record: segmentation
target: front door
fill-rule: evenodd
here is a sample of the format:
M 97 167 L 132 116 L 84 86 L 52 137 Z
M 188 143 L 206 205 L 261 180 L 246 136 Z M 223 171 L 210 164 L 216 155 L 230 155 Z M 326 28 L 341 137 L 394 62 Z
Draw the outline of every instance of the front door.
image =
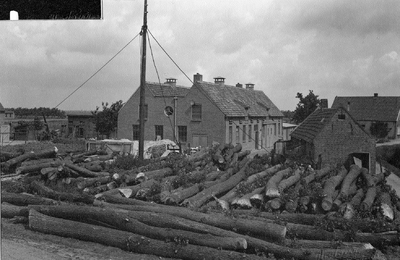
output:
M 195 135 L 195 133 L 192 137 L 192 144 L 193 142 L 192 146 L 195 147 L 207 147 L 208 143 L 208 136 L 206 135 Z

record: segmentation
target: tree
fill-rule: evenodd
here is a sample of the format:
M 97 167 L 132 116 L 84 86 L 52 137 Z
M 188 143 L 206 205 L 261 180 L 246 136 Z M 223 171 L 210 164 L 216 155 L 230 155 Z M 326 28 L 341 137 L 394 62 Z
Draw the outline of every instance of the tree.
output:
M 370 131 L 371 135 L 372 135 L 377 138 L 381 139 L 387 137 L 387 136 L 390 131 L 390 130 L 387 123 L 383 122 L 373 122 L 370 127 Z
M 123 104 L 122 100 L 119 100 L 118 102 L 112 103 L 110 107 L 108 107 L 108 102 L 104 103 L 103 101 L 102 104 L 102 112 L 98 106 L 95 111 L 92 111 L 92 115 L 93 114 L 95 119 L 96 131 L 102 135 L 106 135 L 108 139 L 112 133 L 116 130 L 117 126 L 118 114 L 119 110 L 122 108 Z
M 36 139 L 38 139 L 38 131 L 42 130 L 42 129 L 44 125 L 42 121 L 41 121 L 37 115 L 36 117 L 35 115 L 34 120 L 32 124 L 35 134 Z
M 318 106 L 320 102 L 319 98 L 318 100 L 318 95 L 315 95 L 312 90 L 308 90 L 310 91 L 308 95 L 304 97 L 302 93 L 297 93 L 296 99 L 297 98 L 299 98 L 299 102 L 294 112 L 293 119 L 297 124 L 298 124 L 305 120 L 311 113 L 315 111 L 315 110 Z

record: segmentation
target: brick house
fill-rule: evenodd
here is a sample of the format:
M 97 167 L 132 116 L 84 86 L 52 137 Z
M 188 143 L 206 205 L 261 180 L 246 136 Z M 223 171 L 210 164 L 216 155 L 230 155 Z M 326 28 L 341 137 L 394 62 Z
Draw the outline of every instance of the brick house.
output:
M 367 133 L 371 134 L 370 128 L 373 123 L 380 122 L 387 123 L 388 127 L 390 130 L 386 138 L 393 139 L 400 138 L 400 97 L 392 96 L 378 96 L 378 92 L 373 95 L 375 96 L 336 96 L 331 108 L 345 107 L 355 120 L 364 128 Z
M 163 84 L 147 83 L 146 88 L 146 101 L 147 119 L 145 123 L 145 140 L 155 140 L 159 134 L 161 138 L 174 140 L 173 123 L 176 119 L 176 139 L 185 146 L 210 146 L 213 142 L 226 143 L 241 143 L 245 149 L 273 148 L 274 143 L 282 137 L 282 122 L 283 114 L 262 91 L 254 90 L 254 84 L 246 84 L 246 89 L 240 84 L 233 86 L 226 85 L 223 77 L 216 77 L 214 83 L 203 81 L 202 75 L 196 74 L 193 81 L 194 83 L 191 89 L 176 85 L 175 79 L 169 79 Z M 139 89 L 137 90 L 120 111 L 118 119 L 118 138 L 125 138 L 137 140 L 139 135 L 138 126 Z M 166 117 L 163 110 L 168 106 L 174 107 L 176 118 Z
M 94 117 L 91 111 L 73 110 L 69 111 L 65 111 L 67 118 L 68 125 L 66 131 L 66 136 L 74 138 L 94 138 L 98 136 L 96 132 L 95 127 Z M 66 125 L 62 125 L 62 129 L 65 129 Z M 64 130 L 61 131 L 64 132 Z
M 355 120 L 347 111 L 345 108 L 340 107 L 338 108 L 318 108 L 299 125 L 291 134 L 292 140 L 300 142 L 302 154 L 306 155 L 312 160 L 321 166 L 328 164 L 345 164 L 347 160 L 356 157 L 362 161 L 362 166 L 370 170 L 370 172 L 375 172 L 376 155 L 375 146 L 375 141 Z

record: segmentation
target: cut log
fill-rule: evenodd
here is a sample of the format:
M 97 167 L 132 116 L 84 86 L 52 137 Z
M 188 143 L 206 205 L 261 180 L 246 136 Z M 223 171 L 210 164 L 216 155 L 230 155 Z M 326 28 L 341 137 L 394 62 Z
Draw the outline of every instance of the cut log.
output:
M 375 198 L 377 194 L 377 187 L 375 186 L 373 186 L 368 188 L 364 199 L 360 206 L 361 210 L 368 211 L 369 211 L 371 207 L 375 200 Z
M 12 204 L 6 203 L 2 203 L 1 206 L 1 218 L 13 218 L 17 216 L 28 216 L 28 212 L 29 212 L 28 208 L 23 206 L 17 206 Z
M 354 164 L 350 166 L 350 169 L 348 173 L 344 179 L 343 180 L 340 191 L 339 196 L 339 197 L 342 201 L 347 199 L 346 198 L 349 196 L 349 190 L 352 183 L 354 182 L 361 172 L 361 168 L 358 166 Z
M 253 205 L 251 199 L 254 195 L 259 195 L 264 191 L 265 187 L 259 187 L 261 188 L 257 188 L 252 192 L 247 194 L 239 198 L 235 198 L 232 202 L 231 204 L 233 207 L 246 208 L 251 208 Z M 257 200 L 253 199 L 253 203 L 257 203 L 255 201 Z
M 281 198 L 275 198 L 273 199 L 272 199 L 268 201 L 267 202 L 265 207 L 267 208 L 265 209 L 271 209 L 275 211 L 275 210 L 279 210 L 282 206 L 283 201 L 282 200 Z
M 159 184 L 159 182 L 154 179 L 150 179 L 139 184 L 133 186 L 129 186 L 123 187 L 124 190 L 131 189 L 131 196 L 134 197 L 139 190 L 142 189 L 146 188 L 150 188 L 154 185 Z M 98 198 L 106 194 L 111 195 L 115 195 L 120 193 L 119 188 L 115 188 L 115 189 L 108 190 L 103 192 L 96 195 L 96 198 Z
M 55 147 L 52 149 L 50 149 L 37 152 L 36 153 L 32 151 L 6 161 L 4 165 L 6 169 L 9 169 L 14 166 L 28 159 L 35 158 L 42 158 L 55 157 L 57 153 L 58 149 Z
M 22 152 L 10 152 L 0 151 L 0 161 L 3 162 L 4 162 L 11 159 L 19 156 L 22 155 Z
M 282 165 L 278 164 L 263 171 L 250 175 L 246 180 L 241 182 L 238 184 L 230 191 L 220 198 L 220 199 L 225 201 L 228 203 L 232 203 L 234 199 L 238 196 L 238 194 L 237 190 L 240 185 L 250 185 L 255 182 L 261 178 L 266 178 L 264 177 L 269 176 L 278 172 Z M 214 207 L 214 204 L 209 205 Z
M 323 192 L 323 197 L 321 205 L 322 209 L 326 211 L 330 211 L 332 209 L 333 201 L 335 198 L 333 195 L 336 188 L 340 185 L 347 174 L 347 170 L 342 166 L 342 167 L 339 172 L 336 176 L 331 177 L 325 182 Z
M 59 204 L 57 201 L 39 196 L 25 193 L 12 193 L 5 192 L 1 193 L 1 201 L 4 202 L 19 206 L 36 205 L 54 205 Z
M 225 172 L 224 171 L 220 171 L 219 170 L 211 172 L 206 175 L 205 181 L 213 181 L 221 177 Z
M 248 162 L 235 174 L 225 181 L 212 186 L 209 188 L 205 189 L 194 196 L 190 198 L 183 201 L 182 204 L 191 207 L 195 208 L 199 208 L 200 207 L 214 196 L 216 196 L 229 190 L 236 186 L 239 182 L 245 178 L 246 174 L 245 169 L 246 171 L 247 163 L 250 161 L 246 161 Z
M 339 212 L 342 214 L 345 219 L 351 219 L 354 217 L 355 213 L 355 208 L 359 206 L 361 203 L 364 196 L 364 193 L 362 189 L 359 189 L 353 197 L 349 203 L 346 203 L 339 208 Z
M 202 185 L 195 183 L 197 184 L 192 185 L 192 186 L 185 189 L 177 189 L 167 193 L 164 193 L 162 198 L 161 199 L 162 202 L 169 205 L 176 205 L 178 204 L 187 198 L 191 197 L 200 192 L 200 186 Z
M 308 175 L 304 178 L 304 182 L 305 184 L 309 184 L 311 182 L 315 180 L 318 180 L 322 178 L 332 171 L 334 168 L 333 166 L 329 165 L 319 170 L 315 171 Z
M 309 196 L 302 196 L 301 198 L 300 196 L 299 203 L 299 211 L 302 213 L 304 213 L 308 211 L 309 210 L 309 206 L 311 202 L 311 197 Z
M 396 231 L 387 231 L 389 232 L 375 233 L 356 233 L 353 238 L 355 242 L 359 242 L 368 243 L 372 244 L 375 247 L 381 249 L 391 245 L 398 246 L 400 243 L 400 237 L 398 232 Z
M 105 172 L 94 172 L 87 169 L 83 167 L 81 167 L 72 163 L 67 162 L 66 161 L 65 166 L 77 172 L 84 177 L 100 177 L 109 176 L 110 174 L 111 173 Z
M 118 230 L 62 219 L 50 217 L 31 209 L 29 213 L 29 228 L 35 231 L 62 236 L 75 238 L 87 241 L 91 241 L 111 246 L 120 248 L 124 250 L 145 254 L 151 254 L 163 257 L 170 257 L 186 259 L 243 259 L 244 254 L 236 252 L 224 250 L 218 250 L 213 248 L 191 245 L 182 246 L 177 248 L 176 243 L 172 242 L 168 243 L 162 241 L 149 238 L 129 232 Z M 263 259 L 254 255 L 251 259 Z
M 41 158 L 43 159 L 29 160 L 23 161 L 20 166 L 23 167 L 35 165 L 49 163 L 61 160 L 58 158 Z
M 219 214 L 207 214 L 193 211 L 188 209 L 169 206 L 158 207 L 150 206 L 141 206 L 117 204 L 114 204 L 115 207 L 122 208 L 129 210 L 154 212 L 168 214 L 188 219 L 210 225 L 228 230 L 235 230 L 239 233 L 260 235 L 266 239 L 272 240 L 276 242 L 281 240 L 285 237 L 286 229 L 284 226 L 269 222 L 259 221 L 253 221 L 245 219 L 235 219 Z
M 83 194 L 76 194 L 64 192 L 59 192 L 54 190 L 47 187 L 43 184 L 37 181 L 33 181 L 30 185 L 30 188 L 38 194 L 42 196 L 56 200 L 66 201 L 73 202 L 81 202 L 85 203 L 92 204 L 94 200 L 94 197 L 89 195 Z
M 30 207 L 43 214 L 54 217 L 78 221 L 85 219 L 89 219 L 97 221 L 97 223 L 103 223 L 121 230 L 130 232 L 159 240 L 172 241 L 177 238 L 187 241 L 188 244 L 198 245 L 231 250 L 243 249 L 247 249 L 247 243 L 245 239 L 239 235 L 236 237 L 224 237 L 207 234 L 203 234 L 182 230 L 168 228 L 167 226 L 161 227 L 157 227 L 145 224 L 139 221 L 135 217 L 136 213 L 124 210 L 108 209 L 104 209 L 92 207 L 68 205 L 68 206 L 45 207 L 41 206 L 34 206 Z M 174 216 L 166 215 L 167 218 L 174 218 Z
M 268 181 L 266 187 L 265 196 L 271 198 L 275 198 L 280 196 L 280 193 L 278 189 L 278 186 L 282 179 L 286 177 L 291 173 L 292 169 L 289 167 L 274 174 Z
M 298 224 L 291 223 L 287 223 L 286 225 L 287 229 L 287 238 L 292 238 L 310 240 L 319 240 L 332 241 L 336 240 L 343 241 L 348 241 L 346 237 L 345 236 L 344 232 L 330 232 L 314 226 Z
M 110 182 L 111 178 L 108 176 L 106 176 L 104 177 L 86 178 L 81 181 L 77 182 L 77 185 L 78 189 L 83 189 L 87 187 L 94 186 L 100 186 L 101 184 L 105 184 Z
M 393 205 L 391 201 L 391 197 L 389 193 L 387 192 L 382 192 L 379 197 L 380 203 L 380 212 L 383 216 L 391 221 L 395 218 Z
M 286 189 L 295 184 L 299 181 L 303 172 L 304 171 L 300 169 L 296 169 L 292 176 L 289 177 L 279 182 L 278 187 L 278 191 L 281 193 Z
M 290 248 L 276 244 L 277 240 L 275 243 L 268 242 L 264 240 L 258 239 L 250 236 L 244 235 L 243 237 L 245 238 L 248 244 L 249 248 L 253 248 L 259 252 L 263 252 L 267 254 L 271 253 L 279 257 L 291 259 L 292 258 L 296 259 L 311 260 L 319 260 L 321 259 L 318 254 L 313 252 L 309 252 L 305 249 L 298 249 Z M 115 207 L 127 209 L 127 210 L 140 211 L 159 212 L 178 216 L 198 222 L 209 224 L 208 221 L 207 214 L 197 212 L 193 212 L 189 210 L 184 208 L 179 208 L 167 206 L 162 207 L 156 206 L 157 207 L 152 206 L 148 207 L 136 206 L 117 204 L 109 204 L 105 203 L 102 205 L 109 207 Z M 230 228 L 226 230 L 218 229 L 219 232 L 223 232 L 224 236 L 230 236 L 237 237 L 237 233 L 227 230 L 232 230 Z M 325 260 L 335 259 L 333 257 L 327 257 L 323 259 Z M 193 213 L 185 214 L 189 212 Z M 208 229 L 207 232 L 211 232 Z

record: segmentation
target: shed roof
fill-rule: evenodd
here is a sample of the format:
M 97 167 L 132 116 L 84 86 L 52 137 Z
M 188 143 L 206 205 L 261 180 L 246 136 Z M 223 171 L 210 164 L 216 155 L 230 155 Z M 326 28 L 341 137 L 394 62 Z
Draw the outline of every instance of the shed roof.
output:
M 176 97 L 174 96 L 181 97 L 185 97 L 189 91 L 189 88 L 183 86 L 175 85 L 177 86 L 172 86 L 169 84 L 162 83 L 146 82 L 146 88 L 152 93 L 154 97 Z
M 369 121 L 396 121 L 400 111 L 400 97 L 392 96 L 336 96 L 331 108 L 343 107 L 347 109 L 349 113 L 353 116 L 355 120 L 360 121 L 364 120 Z
M 254 117 L 260 116 L 261 117 L 267 116 L 278 117 L 284 117 L 281 112 L 270 99 L 266 96 L 264 92 L 259 90 L 251 90 L 224 84 L 222 85 L 208 82 L 201 81 L 195 83 L 208 97 L 226 116 L 235 117 L 253 116 Z
M 311 143 L 314 139 L 335 114 L 338 109 L 328 108 L 321 109 L 317 109 L 311 114 L 291 133 L 291 137 L 305 141 Z

